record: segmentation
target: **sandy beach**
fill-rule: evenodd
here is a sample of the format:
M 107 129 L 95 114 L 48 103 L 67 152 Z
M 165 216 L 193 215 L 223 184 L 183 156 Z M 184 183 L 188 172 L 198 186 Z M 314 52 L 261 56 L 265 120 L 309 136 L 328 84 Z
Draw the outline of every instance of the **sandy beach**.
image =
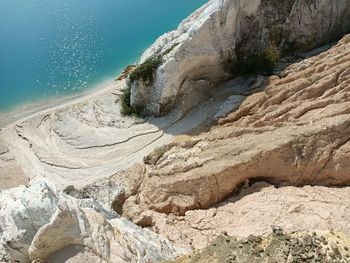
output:
M 104 81 L 98 85 L 78 94 L 49 98 L 51 99 L 41 100 L 33 103 L 29 103 L 16 107 L 16 109 L 5 112 L 0 112 L 0 128 L 4 128 L 4 127 L 17 121 L 36 114 L 41 112 L 53 110 L 60 107 L 64 107 L 69 104 L 78 102 L 82 100 L 87 99 L 94 96 L 113 88 L 115 84 L 113 78 L 108 80 Z

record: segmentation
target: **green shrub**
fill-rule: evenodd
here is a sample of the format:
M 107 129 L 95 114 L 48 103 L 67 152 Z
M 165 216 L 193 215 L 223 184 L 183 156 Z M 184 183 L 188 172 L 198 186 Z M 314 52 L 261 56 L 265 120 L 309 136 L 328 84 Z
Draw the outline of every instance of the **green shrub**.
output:
M 139 65 L 129 74 L 129 78 L 131 82 L 138 80 L 143 80 L 148 85 L 152 84 L 154 80 L 154 74 L 156 70 L 163 61 L 161 56 L 153 56 L 148 59 L 143 63 Z M 144 112 L 145 108 L 143 105 L 139 105 L 132 107 L 130 101 L 131 89 L 129 85 L 123 92 L 124 93 L 120 96 L 121 106 L 121 112 L 123 115 L 127 115 L 142 116 Z
M 279 52 L 276 47 L 273 46 L 268 48 L 262 53 L 253 55 L 243 61 L 240 61 L 238 67 L 240 73 L 246 75 L 256 75 L 260 74 L 265 75 L 271 75 L 276 67 L 279 60 L 280 56 Z
M 154 74 L 157 68 L 161 65 L 163 61 L 161 56 L 153 56 L 148 59 L 143 63 L 138 66 L 129 76 L 131 82 L 133 82 L 137 80 L 142 80 L 148 84 L 152 84 L 154 80 Z
M 141 105 L 134 107 L 131 106 L 130 95 L 131 97 L 131 88 L 128 86 L 123 92 L 121 96 L 120 95 L 121 107 L 121 114 L 125 116 L 133 115 L 138 117 L 142 116 L 144 111 L 145 107 Z
M 133 110 L 130 103 L 131 89 L 129 86 L 127 89 L 123 90 L 123 92 L 121 96 L 120 95 L 121 107 L 121 111 L 122 115 L 129 115 L 133 114 Z

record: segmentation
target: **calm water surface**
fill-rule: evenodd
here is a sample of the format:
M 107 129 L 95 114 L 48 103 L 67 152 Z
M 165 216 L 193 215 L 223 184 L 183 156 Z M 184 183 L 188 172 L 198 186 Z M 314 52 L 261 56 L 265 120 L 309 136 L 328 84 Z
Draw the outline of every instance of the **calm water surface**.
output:
M 33 102 L 57 96 L 76 94 L 91 87 L 104 80 L 117 76 L 121 69 L 128 64 L 136 61 L 145 49 L 159 36 L 163 33 L 173 29 L 185 18 L 196 9 L 208 1 L 206 0 L 39 0 L 0 0 L 0 111 L 8 111 L 24 103 Z

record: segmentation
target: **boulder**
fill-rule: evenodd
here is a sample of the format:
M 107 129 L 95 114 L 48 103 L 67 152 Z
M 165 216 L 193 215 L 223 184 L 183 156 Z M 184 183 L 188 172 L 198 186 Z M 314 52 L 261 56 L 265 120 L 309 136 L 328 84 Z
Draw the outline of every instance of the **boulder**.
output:
M 58 191 L 54 185 L 46 179 L 38 178 L 27 187 L 21 187 L 1 193 L 0 200 L 0 261 L 11 262 L 15 261 L 26 262 L 63 262 L 71 258 L 71 262 L 80 262 L 85 259 L 101 262 L 156 262 L 167 259 L 174 259 L 179 255 L 184 254 L 187 250 L 173 246 L 168 240 L 148 230 L 144 229 L 125 219 L 119 217 L 116 213 L 109 210 L 92 198 L 78 199 Z

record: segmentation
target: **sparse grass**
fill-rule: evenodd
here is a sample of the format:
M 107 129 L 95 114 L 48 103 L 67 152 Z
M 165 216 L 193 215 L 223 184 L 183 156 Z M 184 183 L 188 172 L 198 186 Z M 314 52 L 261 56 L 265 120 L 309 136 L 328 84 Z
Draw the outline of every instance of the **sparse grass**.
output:
M 152 84 L 154 80 L 154 75 L 157 68 L 161 65 L 163 61 L 162 56 L 153 56 L 155 57 L 151 57 L 137 67 L 129 76 L 131 82 L 133 82 L 137 80 L 143 80 L 148 85 Z
M 177 42 L 176 44 L 174 44 L 169 48 L 165 50 L 162 54 L 163 57 L 170 53 L 178 44 Z
M 243 61 L 240 62 L 238 66 L 239 72 L 244 75 L 272 75 L 274 70 L 276 67 L 280 57 L 280 53 L 279 52 L 275 46 L 268 47 L 263 53 L 259 54 L 253 55 Z
M 125 68 L 124 69 L 122 73 L 121 73 L 119 77 L 116 78 L 116 80 L 121 80 L 126 78 L 136 67 L 135 65 L 129 65 Z

